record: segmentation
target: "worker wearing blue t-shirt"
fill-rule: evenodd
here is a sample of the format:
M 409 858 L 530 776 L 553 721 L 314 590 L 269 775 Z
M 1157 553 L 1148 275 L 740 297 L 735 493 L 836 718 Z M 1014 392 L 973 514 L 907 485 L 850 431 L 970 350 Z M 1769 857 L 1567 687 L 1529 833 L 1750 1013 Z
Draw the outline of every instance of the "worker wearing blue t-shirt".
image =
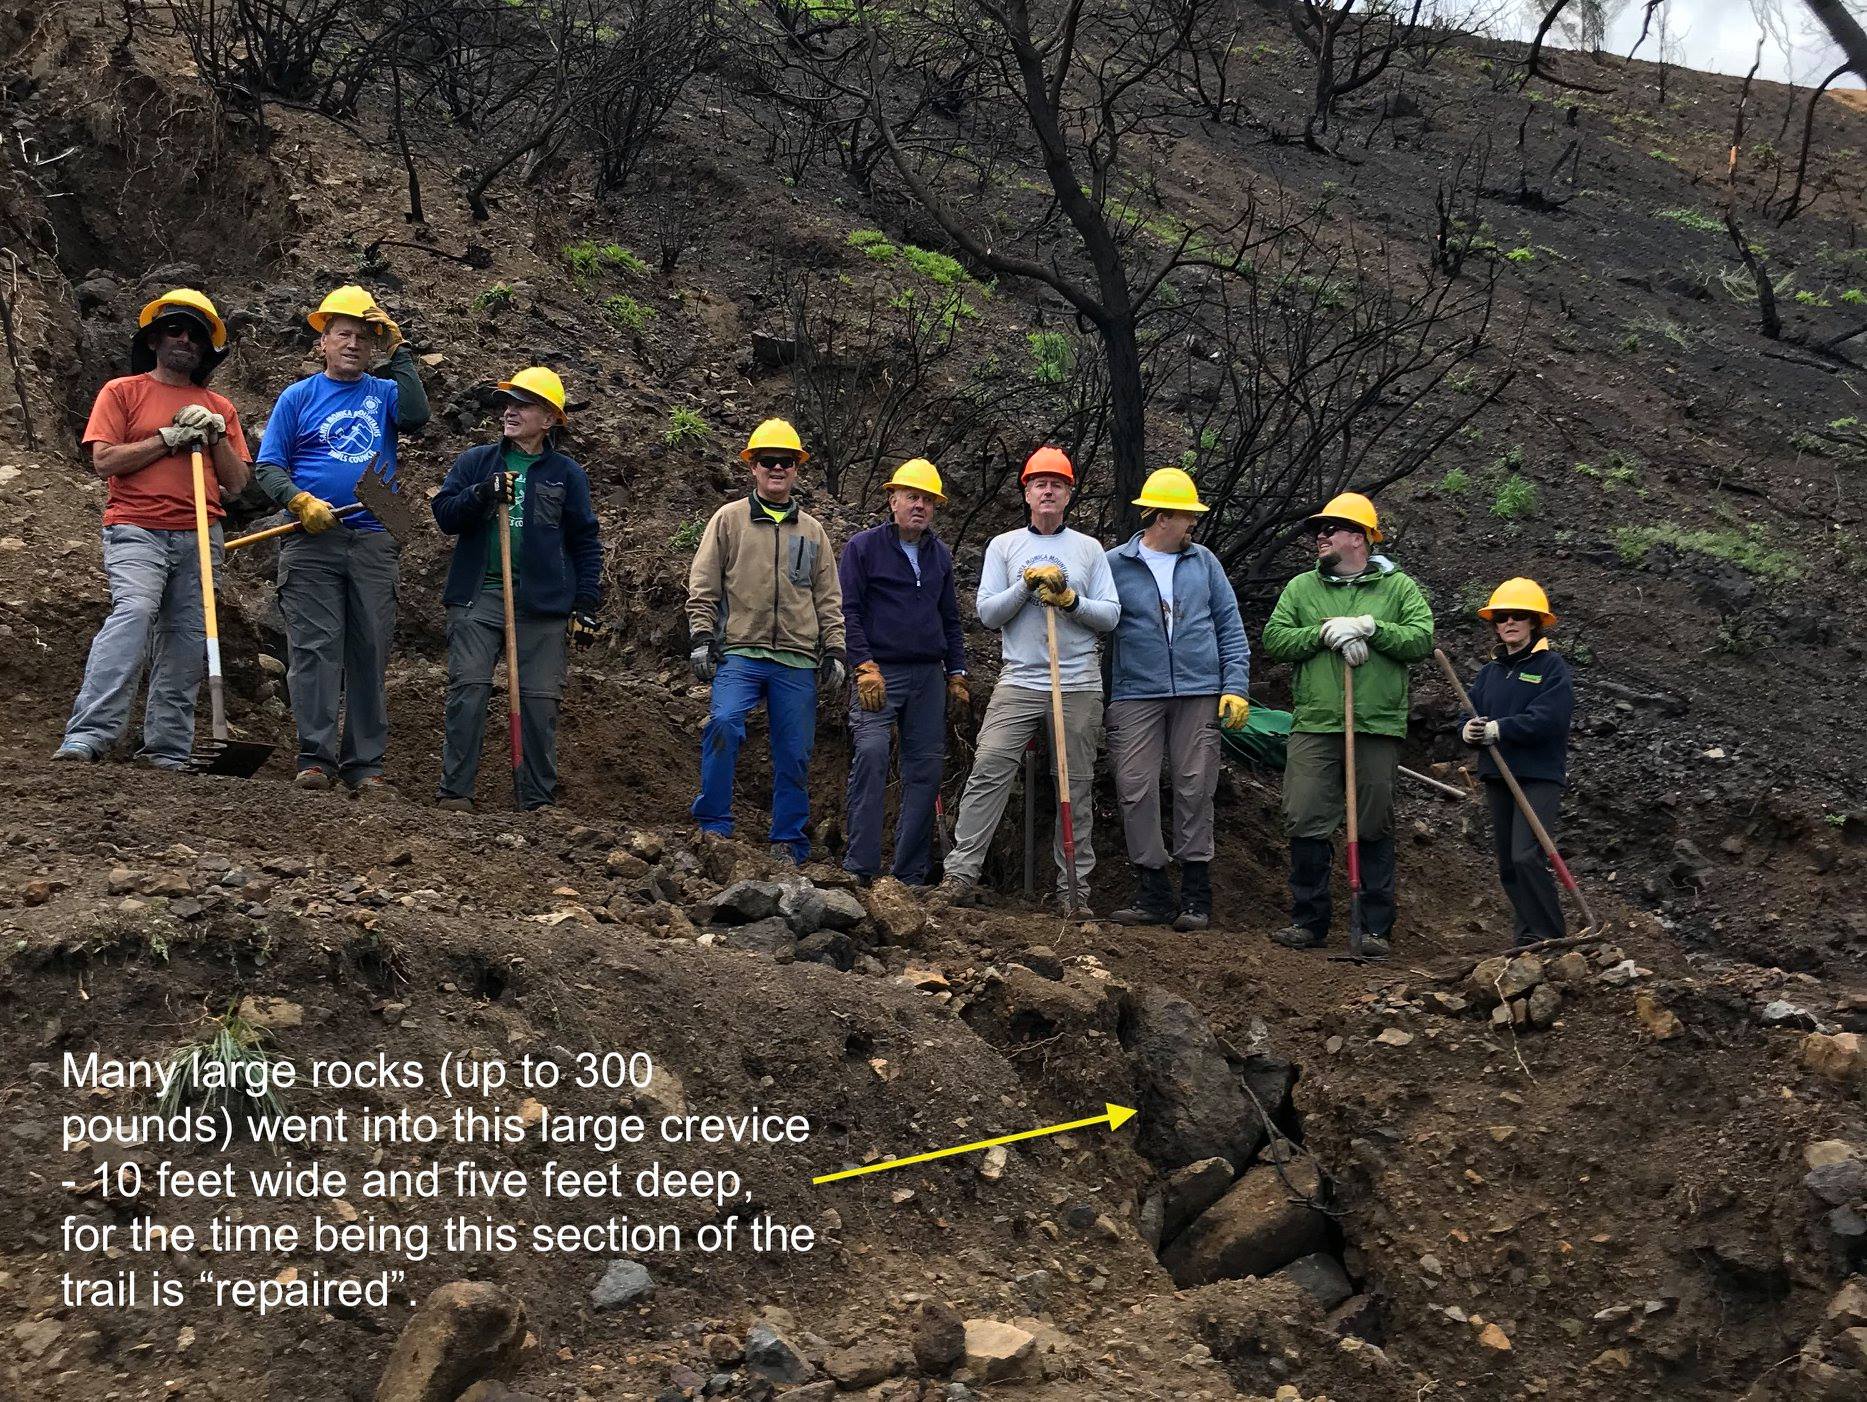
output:
M 336 512 L 357 502 L 356 484 L 373 463 L 393 483 L 398 429 L 424 425 L 429 409 L 412 357 L 394 323 L 363 287 L 335 289 L 309 317 L 326 368 L 283 391 L 266 425 L 254 474 L 264 492 L 299 519 L 305 530 L 286 538 L 279 553 L 278 584 L 290 649 L 288 684 L 299 739 L 297 787 L 328 791 L 339 778 L 361 798 L 384 793 L 390 788 L 382 773 L 388 733 L 385 675 L 395 622 L 400 546 L 373 516 L 362 510 L 338 519 Z M 367 373 L 371 358 L 387 351 L 389 379 Z

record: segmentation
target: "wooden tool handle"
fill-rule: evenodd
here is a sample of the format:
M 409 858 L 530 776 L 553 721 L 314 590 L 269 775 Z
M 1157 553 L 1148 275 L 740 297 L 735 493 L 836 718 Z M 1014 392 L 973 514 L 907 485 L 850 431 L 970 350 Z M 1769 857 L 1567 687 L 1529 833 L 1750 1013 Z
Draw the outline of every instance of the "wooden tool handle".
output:
M 223 544 L 223 552 L 231 552 L 270 539 L 294 533 L 303 529 L 303 522 L 294 520 L 236 538 Z M 364 510 L 361 502 L 336 509 L 333 514 L 340 520 Z

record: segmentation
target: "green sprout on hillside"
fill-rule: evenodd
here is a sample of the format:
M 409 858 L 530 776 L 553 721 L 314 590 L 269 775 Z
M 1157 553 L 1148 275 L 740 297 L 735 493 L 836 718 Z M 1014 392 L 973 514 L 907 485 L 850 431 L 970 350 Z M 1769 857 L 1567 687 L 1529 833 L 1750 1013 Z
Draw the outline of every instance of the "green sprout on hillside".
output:
M 476 294 L 471 305 L 475 311 L 489 315 L 496 315 L 509 307 L 514 299 L 514 290 L 502 280 Z
M 157 1112 L 166 1118 L 196 1110 L 211 1115 L 242 1108 L 247 1119 L 263 1121 L 277 1118 L 285 1112 L 270 1073 L 272 1062 L 281 1060 L 265 1048 L 267 1031 L 239 1017 L 232 1004 L 223 1015 L 207 1018 L 197 1036 L 170 1052 L 165 1063 L 174 1076 L 157 1102 Z
M 1065 382 L 1074 364 L 1073 351 L 1067 336 L 1059 332 L 1032 332 L 1027 335 L 1030 352 L 1035 365 L 1034 376 L 1042 383 L 1059 385 Z
M 1536 257 L 1535 249 L 1525 246 L 1520 246 L 1508 250 L 1504 256 L 1509 262 L 1521 264 L 1534 261 Z
M 1461 496 L 1470 489 L 1471 481 L 1469 473 L 1463 468 L 1454 467 L 1443 475 L 1438 485 L 1441 492 L 1449 496 Z
M 670 534 L 669 541 L 670 546 L 680 551 L 690 551 L 696 548 L 704 531 L 705 521 L 702 516 L 696 514 L 677 528 Z
M 602 245 L 587 240 L 565 246 L 561 253 L 577 282 L 587 283 L 608 272 L 638 275 L 648 271 L 648 263 L 628 249 L 614 243 Z
M 605 313 L 611 322 L 622 329 L 638 335 L 645 330 L 647 322 L 654 314 L 652 310 L 643 306 L 632 297 L 622 294 L 617 294 L 606 298 L 603 304 Z
M 1648 526 L 1624 526 L 1613 531 L 1613 543 L 1622 560 L 1630 564 L 1642 562 L 1654 547 L 1664 545 L 1677 551 L 1725 561 L 1767 581 L 1781 583 L 1792 581 L 1802 573 L 1800 562 L 1793 553 L 1770 546 L 1763 526 L 1753 524 L 1740 531 L 1732 528 L 1687 530 L 1672 522 Z
M 1498 489 L 1491 508 L 1492 514 L 1506 520 L 1513 521 L 1521 520 L 1535 515 L 1538 508 L 1538 496 L 1535 484 L 1526 478 L 1514 473 Z
M 883 262 L 890 261 L 899 256 L 900 251 L 880 230 L 860 229 L 851 232 L 847 238 L 847 243 L 874 260 Z
M 1723 222 L 1692 209 L 1676 208 L 1654 210 L 1654 217 L 1669 220 L 1696 231 L 1713 233 L 1722 232 L 1724 228 Z
M 664 444 L 675 448 L 697 445 L 705 441 L 711 432 L 703 417 L 695 410 L 684 407 L 676 407 L 671 413 L 668 426 L 663 435 Z

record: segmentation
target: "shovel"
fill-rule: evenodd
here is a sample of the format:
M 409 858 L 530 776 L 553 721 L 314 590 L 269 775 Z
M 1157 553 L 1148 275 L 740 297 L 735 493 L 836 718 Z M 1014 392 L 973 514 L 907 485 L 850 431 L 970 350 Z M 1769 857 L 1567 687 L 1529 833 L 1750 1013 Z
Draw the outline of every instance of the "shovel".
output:
M 1531 807 L 1518 782 L 1496 747 L 1490 746 L 1491 759 L 1563 886 L 1573 895 L 1581 910 L 1586 923 L 1584 933 L 1568 939 L 1579 942 L 1601 929 L 1587 900 L 1556 847 L 1549 833 Z M 1443 649 L 1434 648 L 1434 657 L 1466 710 L 1474 718 L 1478 713 Z M 1545 941 L 1542 946 L 1555 946 L 1560 941 Z
M 514 807 L 522 811 L 524 806 L 520 785 L 522 759 L 520 679 L 517 660 L 515 606 L 512 573 L 510 530 L 510 502 L 503 497 L 498 501 L 497 524 L 503 607 L 504 644 L 507 679 L 509 723 L 509 742 L 513 783 Z
M 1074 920 L 1084 911 L 1084 905 L 1076 867 L 1075 841 L 1065 736 L 1064 717 L 1054 607 L 1045 606 L 1055 754 L 1058 787 L 1060 836 L 1067 878 L 1069 917 Z
M 225 714 L 224 685 L 221 664 L 203 455 L 199 444 L 191 452 L 192 482 L 212 724 L 212 739 L 204 742 L 198 740 L 185 766 L 189 772 L 250 778 L 272 754 L 274 746 L 258 742 L 231 739 Z

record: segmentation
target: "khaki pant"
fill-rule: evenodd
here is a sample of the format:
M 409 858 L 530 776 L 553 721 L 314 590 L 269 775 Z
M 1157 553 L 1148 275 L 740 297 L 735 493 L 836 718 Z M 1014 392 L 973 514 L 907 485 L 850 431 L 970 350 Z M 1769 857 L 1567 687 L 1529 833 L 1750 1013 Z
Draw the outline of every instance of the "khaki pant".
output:
M 957 816 L 955 845 L 944 864 L 945 875 L 977 881 L 990 843 L 1005 807 L 1028 740 L 1051 723 L 1051 693 L 999 684 L 992 693 L 977 740 L 976 753 Z M 1065 693 L 1062 699 L 1076 855 L 1076 876 L 1085 891 L 1093 865 L 1091 792 L 1097 740 L 1104 710 L 1100 691 Z M 1059 891 L 1068 891 L 1059 823 L 1053 846 Z
M 1209 863 L 1213 853 L 1213 803 L 1220 761 L 1217 695 L 1113 701 L 1107 707 L 1107 735 L 1129 858 L 1137 866 L 1158 870 L 1166 866 L 1170 856 L 1164 843 L 1160 796 L 1162 758 L 1167 757 L 1172 779 L 1174 839 L 1171 859 L 1181 862 Z

